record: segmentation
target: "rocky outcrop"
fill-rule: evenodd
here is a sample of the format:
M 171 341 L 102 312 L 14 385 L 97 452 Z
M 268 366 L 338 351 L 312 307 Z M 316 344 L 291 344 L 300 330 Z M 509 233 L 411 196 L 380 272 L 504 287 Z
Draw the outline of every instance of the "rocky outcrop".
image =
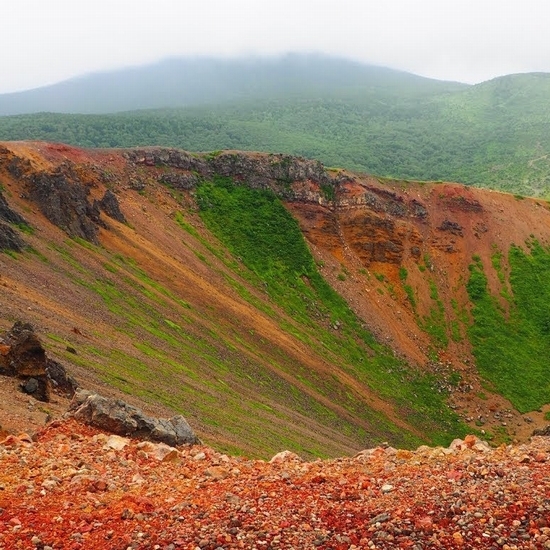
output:
M 27 224 L 26 220 L 20 215 L 16 212 L 11 209 L 2 193 L 0 191 L 0 220 L 8 223 L 15 224 Z
M 448 220 L 444 220 L 438 228 L 438 230 L 443 231 L 449 232 L 454 235 L 459 236 L 463 236 L 463 229 L 461 225 L 455 222 Z
M 5 223 L 0 222 L 0 250 L 10 250 L 18 252 L 22 251 L 26 247 L 26 243 L 16 231 L 12 227 Z
M 175 189 L 184 190 L 190 190 L 196 187 L 200 183 L 200 178 L 196 175 L 192 173 L 170 173 L 166 174 L 162 174 L 159 178 L 159 182 L 163 184 L 167 185 Z
M 171 446 L 186 444 L 199 444 L 199 440 L 183 416 L 178 415 L 168 419 L 159 419 L 147 416 L 139 409 L 119 399 L 109 399 L 85 390 L 78 390 L 75 395 L 69 409 L 69 415 L 85 423 L 115 434 L 164 443 Z
M 320 162 L 287 155 L 256 155 L 225 152 L 210 159 L 209 166 L 219 175 L 233 178 L 239 181 L 246 182 L 250 187 L 255 188 L 271 189 L 282 198 L 289 200 L 300 200 L 301 193 L 296 194 L 292 187 L 292 183 L 310 181 L 321 186 L 332 186 L 333 182 Z
M 126 223 L 126 219 L 122 212 L 117 198 L 115 194 L 109 189 L 107 189 L 102 199 L 100 200 L 98 205 L 101 210 L 111 218 L 122 223 Z
M 47 357 L 44 347 L 35 332 L 33 326 L 27 323 L 16 322 L 10 331 L 0 341 L 0 374 L 17 377 L 22 380 L 21 386 L 22 390 L 39 400 L 46 402 L 50 400 L 52 389 L 72 398 L 77 386 L 76 381 L 68 375 L 64 367 L 57 362 Z
M 59 168 L 55 173 L 40 172 L 31 176 L 29 184 L 30 198 L 37 203 L 41 211 L 48 220 L 63 230 L 71 237 L 79 237 L 94 243 L 98 244 L 97 236 L 99 227 L 105 225 L 100 218 L 100 211 L 98 203 L 88 201 L 89 188 L 77 179 L 71 178 Z
M 74 378 L 67 373 L 65 367 L 58 362 L 50 358 L 46 358 L 46 373 L 51 383 L 53 390 L 69 398 L 73 397 L 78 387 L 78 384 Z
M 10 208 L 2 193 L 0 191 L 0 250 L 6 250 L 21 251 L 25 248 L 26 244 L 25 242 L 16 230 L 8 224 L 27 224 L 26 220 L 16 212 Z
M 483 212 L 483 207 L 479 201 L 471 196 L 471 191 L 465 188 L 459 190 L 454 194 L 445 198 L 444 203 L 449 210 L 453 212 L 478 213 Z
M 232 152 L 225 151 L 218 154 L 195 155 L 175 149 L 152 148 L 127 151 L 123 154 L 130 163 L 139 165 L 175 168 L 177 172 L 161 175 L 158 180 L 180 189 L 190 189 L 197 185 L 201 178 L 208 178 L 215 174 L 220 176 L 233 178 L 235 181 L 244 183 L 253 188 L 269 189 L 285 200 L 303 200 L 316 202 L 327 196 L 332 194 L 334 187 L 339 184 L 339 179 L 330 177 L 321 162 L 288 155 L 275 154 Z M 315 183 L 314 189 L 298 185 L 303 182 Z
M 145 149 L 133 149 L 124 152 L 124 157 L 129 161 L 134 164 L 149 166 L 165 166 L 186 171 L 193 171 L 204 176 L 208 174 L 208 168 L 207 164 L 203 158 L 185 151 L 176 149 L 160 148 L 149 148 Z
M 21 178 L 32 169 L 31 163 L 28 159 L 22 158 L 14 154 L 11 150 L 4 146 L 0 146 L 0 164 L 6 167 L 8 173 L 17 179 Z
M 336 202 L 339 207 L 363 207 L 370 211 L 390 216 L 396 218 L 415 218 L 419 220 L 426 220 L 428 216 L 428 211 L 425 205 L 416 199 L 408 200 L 402 195 L 390 190 L 374 185 L 359 184 L 350 181 L 341 187 Z

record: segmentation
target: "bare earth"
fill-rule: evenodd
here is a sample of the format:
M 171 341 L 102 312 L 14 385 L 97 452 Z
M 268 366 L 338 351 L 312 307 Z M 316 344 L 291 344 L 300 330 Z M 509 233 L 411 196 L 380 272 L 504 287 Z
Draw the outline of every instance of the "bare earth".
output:
M 54 394 L 53 399 L 48 403 L 43 403 L 24 393 L 20 389 L 20 380 L 0 375 L 0 435 L 27 433 L 32 436 L 44 427 L 47 422 L 59 417 L 66 412 L 69 403 L 68 399 Z

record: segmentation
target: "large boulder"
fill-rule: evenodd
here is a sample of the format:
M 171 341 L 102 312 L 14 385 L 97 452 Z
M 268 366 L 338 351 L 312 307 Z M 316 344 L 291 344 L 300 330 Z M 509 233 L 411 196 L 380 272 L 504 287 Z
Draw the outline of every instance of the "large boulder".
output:
M 75 393 L 67 414 L 85 423 L 115 434 L 164 443 L 171 446 L 177 446 L 183 444 L 197 444 L 201 442 L 183 416 L 178 415 L 168 419 L 156 418 L 145 415 L 141 410 L 119 399 L 106 398 L 98 394 L 85 390 L 79 390 Z
M 57 362 L 47 357 L 46 352 L 32 325 L 18 320 L 0 341 L 0 374 L 16 377 L 22 379 L 21 388 L 38 400 L 46 402 L 50 400 L 51 393 L 53 389 L 68 397 L 73 396 L 77 386 L 76 381 L 68 375 L 64 367 Z

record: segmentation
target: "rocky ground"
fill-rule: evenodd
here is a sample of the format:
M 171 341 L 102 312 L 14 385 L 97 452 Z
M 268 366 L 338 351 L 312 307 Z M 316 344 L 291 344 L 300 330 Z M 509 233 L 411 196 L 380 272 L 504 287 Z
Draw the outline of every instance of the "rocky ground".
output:
M 20 387 L 21 381 L 16 378 L 0 375 L 0 437 L 3 438 L 10 434 L 25 432 L 32 434 L 43 428 L 46 422 L 59 417 L 67 410 L 70 400 L 56 393 L 49 402 L 45 403 L 37 400 L 33 397 L 22 392 Z
M 550 519 L 549 438 L 535 437 L 530 444 L 493 449 L 471 436 L 444 449 L 423 447 L 411 452 L 382 447 L 366 450 L 352 457 L 326 461 L 305 462 L 290 452 L 279 453 L 270 462 L 223 455 L 206 446 L 171 447 L 109 435 L 71 420 L 52 422 L 34 437 L 9 435 L 0 445 L 0 549 L 7 549 L 194 549 L 258 549 L 457 548 L 550 548 Z

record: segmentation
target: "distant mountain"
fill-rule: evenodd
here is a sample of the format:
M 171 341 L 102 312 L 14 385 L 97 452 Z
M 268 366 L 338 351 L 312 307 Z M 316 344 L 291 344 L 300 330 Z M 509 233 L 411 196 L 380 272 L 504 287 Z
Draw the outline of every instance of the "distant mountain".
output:
M 382 67 L 370 66 L 347 60 L 317 55 L 295 55 L 267 58 L 224 59 L 196 58 L 169 59 L 150 65 L 86 75 L 49 86 L 27 91 L 0 95 L 0 116 L 44 112 L 96 114 L 143 109 L 153 109 L 171 107 L 184 107 L 247 99 L 286 97 L 316 98 L 321 97 L 339 97 L 343 92 L 354 93 L 359 90 L 368 95 L 375 89 L 391 95 L 405 91 L 420 95 L 462 89 L 466 85 L 437 81 Z

